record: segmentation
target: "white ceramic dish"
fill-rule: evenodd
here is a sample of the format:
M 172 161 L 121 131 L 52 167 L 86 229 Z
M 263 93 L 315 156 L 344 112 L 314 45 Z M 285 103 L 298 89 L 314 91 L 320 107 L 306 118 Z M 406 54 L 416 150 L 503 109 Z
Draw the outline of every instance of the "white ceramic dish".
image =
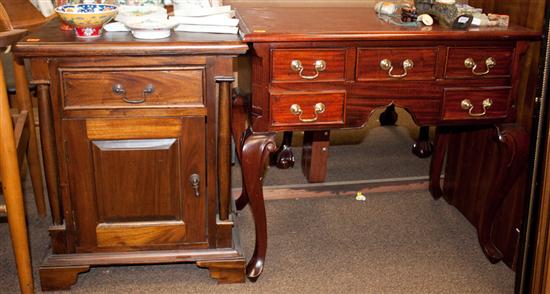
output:
M 151 5 L 143 6 L 134 6 L 121 5 L 119 8 L 119 12 L 115 20 L 120 22 L 127 23 L 131 23 L 140 22 L 148 20 L 162 20 L 167 19 L 167 12 L 164 8 L 156 6 Z
M 133 37 L 139 39 L 160 39 L 169 37 L 171 35 L 171 31 L 179 22 L 171 20 L 165 19 L 167 20 L 151 20 L 139 22 L 129 23 L 124 24 L 132 31 Z

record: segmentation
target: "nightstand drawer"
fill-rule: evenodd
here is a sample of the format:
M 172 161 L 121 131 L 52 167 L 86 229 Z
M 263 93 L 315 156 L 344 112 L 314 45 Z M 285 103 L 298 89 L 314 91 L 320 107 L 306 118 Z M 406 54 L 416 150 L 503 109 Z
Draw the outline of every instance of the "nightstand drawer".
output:
M 446 78 L 483 78 L 510 77 L 511 73 L 511 66 L 513 58 L 513 48 L 448 48 L 448 54 L 445 75 Z
M 435 80 L 437 54 L 438 50 L 435 48 L 405 48 L 401 49 L 387 48 L 359 48 L 357 52 L 357 62 L 356 79 L 359 81 L 382 80 L 399 80 L 403 79 L 410 80 Z
M 312 93 L 308 92 L 306 93 L 293 93 L 271 94 L 271 120 L 273 126 L 297 126 L 328 125 L 341 125 L 344 123 L 345 111 L 345 92 L 334 92 Z
M 76 109 L 131 108 L 165 107 L 169 106 L 176 107 L 204 107 L 203 93 L 204 89 L 203 79 L 204 71 L 200 66 L 193 68 L 159 68 L 145 69 L 123 68 L 118 69 L 81 71 L 64 70 L 61 75 L 63 106 L 65 110 Z
M 332 81 L 344 81 L 345 77 L 345 59 L 346 53 L 345 49 L 276 49 L 272 51 L 272 80 L 288 82 L 290 81 L 301 82 Z
M 445 93 L 442 119 L 447 121 L 452 120 L 468 120 L 489 119 L 506 118 L 508 111 L 508 107 L 510 99 L 510 87 L 494 87 L 492 88 L 471 88 L 449 89 L 445 89 Z

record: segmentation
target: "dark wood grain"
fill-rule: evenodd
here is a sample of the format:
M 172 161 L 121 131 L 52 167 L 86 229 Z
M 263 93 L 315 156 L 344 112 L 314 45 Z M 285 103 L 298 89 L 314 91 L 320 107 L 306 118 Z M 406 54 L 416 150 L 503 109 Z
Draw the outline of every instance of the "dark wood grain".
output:
M 449 48 L 447 53 L 448 58 L 445 75 L 448 78 L 474 78 L 478 79 L 479 77 L 472 73 L 472 69 L 466 67 L 464 63 L 466 59 L 470 58 L 474 60 L 476 66 L 475 73 L 482 73 L 487 71 L 489 72 L 481 77 L 485 78 L 498 77 L 509 77 L 511 74 L 511 69 L 513 52 L 513 48 L 479 48 L 473 47 L 471 48 Z M 489 58 L 493 58 L 495 62 L 494 68 L 487 68 L 486 61 Z
M 437 127 L 435 134 L 434 143 L 435 147 L 430 164 L 430 168 L 429 173 L 430 177 L 429 190 L 431 194 L 434 199 L 438 199 L 443 195 L 443 191 L 441 187 L 441 176 L 449 142 L 449 130 L 443 127 Z
M 234 261 L 212 262 L 206 262 L 200 261 L 196 264 L 201 267 L 207 267 L 210 272 L 210 276 L 218 281 L 219 284 L 236 283 L 245 283 L 245 263 L 243 259 L 239 261 Z
M 56 164 L 57 162 L 56 146 L 55 141 L 55 133 L 53 125 L 53 119 L 49 93 L 49 85 L 42 84 L 37 86 L 37 96 L 39 117 L 42 153 L 45 175 L 46 185 L 48 193 L 48 198 L 50 206 L 52 220 L 54 225 L 58 225 L 62 224 L 63 215 L 61 206 L 60 195 L 58 185 L 58 172 Z
M 320 183 L 325 181 L 327 170 L 327 166 L 329 151 L 330 135 L 330 131 L 326 130 L 319 131 L 305 131 L 304 133 L 302 155 L 302 171 L 309 183 Z
M 455 160 L 455 154 L 446 148 L 455 127 L 463 126 L 488 125 L 515 121 L 520 91 L 520 62 L 528 43 L 540 39 L 540 32 L 515 25 L 507 27 L 487 27 L 456 30 L 435 25 L 429 28 L 395 26 L 377 18 L 372 8 L 275 7 L 265 8 L 244 7 L 238 11 L 244 41 L 251 43 L 252 84 L 250 137 L 276 131 L 317 131 L 342 128 L 357 128 L 365 125 L 374 111 L 390 106 L 401 107 L 410 113 L 415 123 L 424 127 L 431 126 L 446 127 L 439 131 L 435 152 L 431 168 L 431 190 L 436 198 L 444 194 L 447 200 L 455 199 L 453 194 L 448 196 L 441 191 L 439 182 L 444 160 L 447 154 L 454 154 L 447 160 L 453 164 L 460 164 L 460 173 L 468 173 L 473 165 Z M 322 113 L 314 122 L 299 122 L 289 111 L 290 106 L 298 102 L 313 104 L 317 94 L 330 93 L 344 93 L 343 122 L 339 124 L 324 124 Z M 308 82 L 293 79 L 288 63 L 296 55 L 312 64 L 319 52 L 330 52 L 343 50 L 343 77 L 322 79 L 323 74 Z M 491 56 L 497 64 L 485 74 L 476 75 L 464 65 L 465 59 L 471 57 L 478 65 L 474 73 L 482 73 L 487 70 L 485 62 Z M 393 67 L 391 74 L 404 77 L 390 77 L 388 70 L 381 70 L 379 61 L 388 58 Z M 474 106 L 471 115 L 461 107 L 461 101 L 469 98 Z M 489 97 L 493 103 L 482 117 L 474 116 L 483 112 L 481 102 Z M 415 65 L 405 73 L 402 62 L 410 58 Z M 485 238 L 482 245 L 491 257 L 491 244 Z M 452 186 L 464 191 L 463 180 Z M 500 180 L 491 177 L 486 185 L 493 185 Z M 490 168 L 499 167 L 499 162 L 493 162 Z M 257 168 L 243 165 L 243 174 L 249 168 Z M 294 53 L 278 56 L 275 52 Z M 310 106 L 310 115 L 304 118 L 313 118 Z M 261 180 L 257 180 L 256 186 L 261 186 Z M 486 229 L 480 237 L 486 238 Z M 266 232 L 257 232 L 257 238 Z M 311 157 L 320 156 L 312 152 Z M 256 148 L 264 148 L 260 143 Z M 477 174 L 477 182 L 482 174 Z M 478 168 L 473 173 L 482 171 Z
M 439 26 L 425 28 L 396 26 L 378 19 L 372 7 L 332 7 L 328 8 L 318 7 L 282 7 L 254 8 L 245 7 L 237 10 L 241 20 L 240 26 L 244 34 L 244 41 L 253 43 L 282 41 L 287 42 L 314 41 L 349 40 L 460 40 L 466 38 L 473 40 L 489 40 L 515 38 L 535 39 L 539 34 L 521 27 L 513 25 L 508 29 L 489 27 L 473 28 L 469 30 L 456 30 Z
M 39 85 L 41 118 L 44 122 L 43 147 L 48 153 L 47 175 L 51 185 L 61 192 L 54 199 L 54 221 L 59 224 L 50 228 L 53 250 L 40 269 L 42 283 L 48 290 L 67 289 L 76 281 L 77 273 L 94 265 L 193 262 L 212 263 L 213 276 L 223 282 L 241 282 L 244 275 L 244 258 L 235 233 L 235 217 L 230 210 L 229 157 L 229 91 L 233 73 L 232 60 L 235 54 L 244 53 L 248 48 L 237 36 L 229 35 L 174 33 L 171 38 L 158 41 L 135 41 L 130 33 L 105 34 L 99 39 L 86 41 L 75 38 L 73 33 L 58 30 L 56 21 L 36 30 L 15 49 L 17 58 L 30 58 L 34 82 Z M 120 83 L 128 100 L 146 99 L 141 103 L 127 103 L 114 93 L 112 86 Z M 143 93 L 149 83 L 155 88 L 151 93 Z M 219 180 L 219 171 L 225 175 L 225 181 Z M 219 93 L 217 82 L 222 82 Z M 222 221 L 218 214 L 225 215 Z
M 324 81 L 344 81 L 346 54 L 345 48 L 330 49 L 279 49 L 273 50 L 272 55 L 273 64 L 272 67 L 272 77 L 273 81 L 287 81 L 302 82 L 311 81 L 315 82 Z M 304 69 L 303 76 L 314 76 L 316 73 L 314 63 L 318 60 L 326 61 L 326 69 L 320 72 L 317 78 L 309 80 L 300 77 L 299 72 L 292 70 L 290 65 L 293 60 L 297 60 L 301 62 Z
M 315 93 L 308 92 L 298 93 L 287 92 L 289 93 L 271 94 L 271 112 L 272 124 L 275 126 L 296 126 L 294 127 L 317 125 L 343 125 L 344 119 L 345 93 L 331 93 L 329 92 Z M 299 115 L 292 114 L 290 109 L 293 104 L 299 105 L 303 113 Z M 315 114 L 315 104 L 322 103 L 326 107 L 323 113 Z M 304 120 L 313 120 L 311 123 Z
M 89 271 L 90 267 L 88 266 L 66 266 L 64 267 L 44 267 L 40 268 L 39 272 L 41 281 L 41 288 L 43 291 L 62 290 L 68 290 L 76 283 L 79 274 L 85 272 Z
M 232 103 L 232 111 L 231 130 L 233 139 L 235 143 L 235 149 L 237 158 L 241 164 L 242 162 L 242 150 L 246 137 L 245 133 L 249 128 L 249 122 L 247 105 L 247 101 L 245 97 L 237 95 Z M 244 174 L 241 173 L 243 188 L 240 196 L 236 200 L 236 210 L 242 210 L 249 202 L 248 196 L 247 194 L 247 190 L 244 186 L 246 183 L 244 179 Z
M 225 78 L 218 77 L 217 79 L 219 86 L 218 135 L 218 147 L 217 154 L 219 159 L 218 162 L 218 175 L 219 197 L 219 217 L 221 221 L 229 220 L 231 197 L 231 113 L 231 103 L 230 98 L 231 94 L 230 86 L 233 81 L 233 77 Z
M 445 169 L 444 190 L 444 199 L 457 208 L 478 230 L 480 244 L 490 260 L 494 262 L 502 259 L 510 268 L 515 269 L 517 264 L 519 232 L 525 197 L 516 198 L 516 190 L 524 185 L 525 177 L 521 176 L 526 170 L 527 158 L 527 139 L 525 129 L 514 125 L 506 125 L 501 128 L 496 129 L 492 127 L 475 127 L 463 129 L 456 129 L 448 133 L 449 143 Z M 497 158 L 498 164 L 493 164 Z
M 508 107 L 511 99 L 509 87 L 500 87 L 498 88 L 460 88 L 446 89 L 444 94 L 443 111 L 442 118 L 449 121 L 458 120 L 505 118 L 508 112 Z M 469 110 L 461 108 L 461 103 L 465 98 L 471 101 L 473 107 L 472 114 L 475 115 L 479 115 L 486 111 L 484 115 L 476 117 L 470 115 Z M 484 99 L 489 99 L 492 101 L 492 105 L 484 110 L 483 103 Z
M 390 61 L 393 68 L 391 74 L 396 75 L 404 74 L 403 63 L 406 60 L 412 60 L 414 65 L 413 68 L 407 71 L 407 76 L 401 79 L 408 80 L 434 80 L 437 61 L 438 48 L 415 48 L 357 48 L 357 64 L 356 68 L 357 76 L 356 81 L 386 80 L 390 80 L 395 78 L 389 77 L 389 71 L 380 68 L 380 62 L 385 59 Z
M 117 32 L 105 33 L 100 37 L 93 40 L 88 40 L 77 38 L 73 31 L 63 31 L 58 29 L 59 23 L 56 19 L 35 30 L 12 49 L 21 56 L 31 57 L 42 56 L 57 57 L 80 56 L 103 56 L 107 55 L 114 56 L 173 56 L 177 54 L 201 55 L 208 54 L 241 54 L 249 48 L 241 42 L 238 36 L 229 34 L 203 34 L 180 32 L 173 32 L 170 38 L 159 40 L 145 40 L 133 39 L 131 32 Z M 132 50 L 128 50 L 130 45 Z
M 63 71 L 62 80 L 63 86 L 63 104 L 65 110 L 73 109 L 108 108 L 149 108 L 157 106 L 193 106 L 197 107 L 204 106 L 204 87 L 203 83 L 204 69 L 199 67 L 168 68 L 149 68 L 145 70 L 137 70 L 133 68 L 119 68 L 112 70 L 98 69 L 86 71 L 79 70 L 75 71 L 68 69 Z M 113 88 L 117 84 L 127 92 L 123 95 L 114 93 Z M 129 100 L 138 101 L 143 100 L 143 102 L 132 104 L 123 100 L 123 96 Z M 144 92 L 150 85 L 154 91 L 149 94 Z M 82 92 L 81 88 L 89 88 L 87 92 Z M 180 83 L 183 79 L 186 83 Z
M 254 220 L 256 238 L 254 252 L 246 268 L 247 276 L 252 279 L 258 278 L 263 271 L 267 249 L 267 222 L 265 212 L 265 206 L 263 196 L 263 177 L 270 153 L 274 152 L 278 149 L 275 144 L 275 133 L 250 133 L 244 142 L 242 149 L 242 160 L 241 162 L 243 174 L 244 185 Z
M 178 165 L 178 147 L 184 143 L 173 139 L 141 139 L 139 140 L 111 140 L 91 141 L 92 148 L 91 153 L 93 160 L 93 169 L 98 212 L 98 222 L 103 223 L 115 223 L 145 221 L 172 220 L 181 219 L 181 209 L 180 204 L 181 187 L 178 182 L 170 179 L 179 178 Z M 131 203 L 143 203 L 139 206 L 127 205 Z M 117 195 L 115 198 L 110 195 Z

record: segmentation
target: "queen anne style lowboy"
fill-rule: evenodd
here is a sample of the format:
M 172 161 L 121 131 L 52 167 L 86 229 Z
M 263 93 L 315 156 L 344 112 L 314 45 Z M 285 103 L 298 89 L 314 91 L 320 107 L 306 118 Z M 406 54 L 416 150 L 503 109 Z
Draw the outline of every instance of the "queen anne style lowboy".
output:
M 393 105 L 401 107 L 408 111 L 419 126 L 438 126 L 430 173 L 430 189 L 434 198 L 441 198 L 440 177 L 452 126 L 495 125 L 495 139 L 501 146 L 501 166 L 495 168 L 501 171 L 491 186 L 486 205 L 482 209 L 477 227 L 480 243 L 486 255 L 493 263 L 503 258 L 491 239 L 494 218 L 510 187 L 526 163 L 528 141 L 525 130 L 514 125 L 519 87 L 520 59 L 531 41 L 540 37 L 535 32 L 513 25 L 508 28 L 473 28 L 466 30 L 455 30 L 438 26 L 428 27 L 401 27 L 379 20 L 372 8 L 358 8 L 280 7 L 275 8 L 239 8 L 243 40 L 251 44 L 250 56 L 252 67 L 251 99 L 247 101 L 242 98 L 235 100 L 233 111 L 233 134 L 237 139 L 243 174 L 244 190 L 237 202 L 238 210 L 250 204 L 255 219 L 256 231 L 256 250 L 246 269 L 249 277 L 258 278 L 264 267 L 267 242 L 265 208 L 263 203 L 262 184 L 264 166 L 270 153 L 278 151 L 274 139 L 276 132 L 305 131 L 302 161 L 302 169 L 309 180 L 321 181 L 325 178 L 330 129 L 363 127 L 375 109 Z M 285 162 L 282 166 L 292 165 Z

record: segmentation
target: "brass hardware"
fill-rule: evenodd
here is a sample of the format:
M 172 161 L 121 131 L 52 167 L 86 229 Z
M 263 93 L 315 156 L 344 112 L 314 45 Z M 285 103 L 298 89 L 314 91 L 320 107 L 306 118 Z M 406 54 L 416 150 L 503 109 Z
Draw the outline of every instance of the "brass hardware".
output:
M 381 69 L 387 71 L 388 71 L 388 76 L 392 78 L 403 78 L 407 76 L 408 74 L 408 70 L 412 69 L 414 66 L 414 62 L 410 59 L 406 59 L 402 64 L 403 69 L 403 73 L 398 75 L 392 74 L 392 72 L 394 68 L 392 65 L 391 61 L 388 59 L 383 59 L 379 64 Z
M 115 84 L 117 85 L 113 85 L 112 90 L 116 95 L 118 95 L 122 96 L 122 100 L 125 102 L 133 104 L 139 104 L 145 102 L 145 101 L 147 97 L 148 96 L 154 92 L 154 87 L 152 84 L 148 84 L 144 90 L 142 92 L 142 99 L 128 99 L 126 95 L 126 91 L 124 87 L 120 84 Z
M 144 90 L 143 91 L 143 100 L 145 100 L 147 96 L 152 94 L 154 91 L 154 86 L 152 84 L 148 84 Z
M 487 109 L 491 107 L 493 103 L 494 102 L 490 99 L 488 98 L 482 101 L 483 112 L 481 113 L 473 113 L 474 107 L 474 106 L 469 99 L 465 99 L 461 101 L 461 108 L 465 110 L 468 110 L 469 115 L 473 117 L 480 117 L 486 115 L 487 111 Z
M 304 75 L 303 74 L 304 68 L 300 60 L 292 60 L 291 63 L 291 69 L 294 71 L 299 72 L 299 76 L 304 79 L 311 80 L 312 80 L 318 77 L 320 73 L 326 69 L 326 62 L 323 60 L 316 60 L 313 65 L 314 65 L 315 75 L 310 76 Z
M 314 122 L 318 120 L 318 114 L 324 113 L 326 109 L 325 105 L 323 103 L 319 102 L 314 105 L 314 109 L 315 117 L 307 119 L 306 118 L 302 118 L 303 111 L 300 106 L 301 105 L 295 104 L 291 105 L 290 110 L 291 113 L 298 116 L 300 121 L 305 123 L 309 123 Z
M 464 60 L 464 66 L 469 69 L 471 69 L 473 75 L 479 76 L 486 75 L 490 72 L 490 70 L 496 66 L 496 60 L 492 57 L 490 57 L 485 60 L 486 67 L 486 71 L 482 72 L 476 72 L 475 70 L 477 69 L 477 65 L 473 58 L 468 58 Z
M 200 176 L 197 174 L 192 174 L 189 178 L 190 183 L 191 183 L 194 190 L 195 197 L 200 197 L 200 185 L 199 187 L 200 181 Z

